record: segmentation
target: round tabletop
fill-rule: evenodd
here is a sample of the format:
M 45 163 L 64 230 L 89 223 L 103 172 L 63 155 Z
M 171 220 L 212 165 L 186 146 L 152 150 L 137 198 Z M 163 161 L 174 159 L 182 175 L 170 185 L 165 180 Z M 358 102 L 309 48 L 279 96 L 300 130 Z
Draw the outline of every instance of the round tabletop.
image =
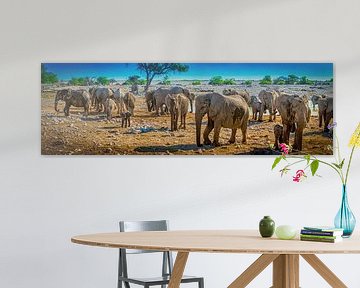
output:
M 301 241 L 297 238 L 290 240 L 282 240 L 275 238 L 262 238 L 257 230 L 202 230 L 194 231 L 177 231 L 133 232 L 103 233 L 75 236 L 70 240 L 75 243 L 93 246 L 118 248 L 147 250 L 168 251 L 199 252 L 230 253 L 272 254 L 327 254 L 360 253 L 360 239 L 359 235 L 355 235 L 338 243 L 328 243 Z

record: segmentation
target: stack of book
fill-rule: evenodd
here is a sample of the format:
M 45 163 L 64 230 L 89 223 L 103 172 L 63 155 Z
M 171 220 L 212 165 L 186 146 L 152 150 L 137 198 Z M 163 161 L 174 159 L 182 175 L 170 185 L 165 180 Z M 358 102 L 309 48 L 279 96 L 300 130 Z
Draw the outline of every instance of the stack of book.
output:
M 339 228 L 329 227 L 305 227 L 301 230 L 300 239 L 303 241 L 310 241 L 321 242 L 336 243 L 342 241 L 343 229 Z

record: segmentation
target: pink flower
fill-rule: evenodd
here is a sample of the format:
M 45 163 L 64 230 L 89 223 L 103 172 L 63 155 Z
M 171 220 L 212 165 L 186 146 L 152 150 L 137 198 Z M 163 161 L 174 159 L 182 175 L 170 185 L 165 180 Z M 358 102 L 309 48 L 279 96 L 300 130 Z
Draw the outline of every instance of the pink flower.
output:
M 281 150 L 285 156 L 286 155 L 289 153 L 288 147 L 285 143 L 280 143 L 279 145 Z
M 296 182 L 301 182 L 299 181 L 303 180 L 303 178 L 308 177 L 305 174 L 304 170 L 299 170 L 297 171 L 295 176 L 293 176 L 293 181 Z

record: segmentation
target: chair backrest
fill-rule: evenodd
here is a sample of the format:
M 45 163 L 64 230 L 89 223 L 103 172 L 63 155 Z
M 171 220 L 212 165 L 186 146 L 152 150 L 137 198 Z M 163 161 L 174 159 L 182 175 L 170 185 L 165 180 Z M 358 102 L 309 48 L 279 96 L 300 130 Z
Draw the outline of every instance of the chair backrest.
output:
M 156 251 L 143 250 L 127 249 L 119 249 L 119 264 L 118 273 L 119 277 L 121 276 L 128 277 L 127 266 L 127 259 L 126 254 L 154 253 L 159 253 L 159 252 L 163 253 L 162 270 L 162 276 L 171 275 L 172 271 L 173 264 L 173 260 L 171 252 L 167 251 L 166 252 Z M 153 231 L 166 231 L 169 229 L 168 220 L 160 220 L 158 221 L 119 221 L 120 228 L 120 232 L 130 232 Z
M 168 231 L 169 229 L 169 225 L 167 220 L 158 220 L 156 221 L 121 221 L 119 222 L 120 228 L 120 232 L 132 232 L 151 231 Z M 130 249 L 126 249 L 126 254 L 132 254 L 149 253 L 153 253 L 158 252 L 160 251 L 140 250 Z

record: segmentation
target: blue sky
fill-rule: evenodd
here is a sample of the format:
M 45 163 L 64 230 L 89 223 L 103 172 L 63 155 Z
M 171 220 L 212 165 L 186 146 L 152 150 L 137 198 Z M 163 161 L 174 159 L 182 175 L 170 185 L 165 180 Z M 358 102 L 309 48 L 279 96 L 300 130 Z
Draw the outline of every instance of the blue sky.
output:
M 170 79 L 183 79 L 194 80 L 192 79 L 207 80 L 214 76 L 221 76 L 225 78 L 232 78 L 244 80 L 248 79 L 253 80 L 262 79 L 265 75 L 269 75 L 273 78 L 294 74 L 298 76 L 306 76 L 310 79 L 317 80 L 323 80 L 333 78 L 333 63 L 183 63 L 189 65 L 189 72 L 181 73 L 177 73 L 169 74 Z M 45 63 L 47 70 L 56 74 L 62 80 L 68 80 L 74 77 L 95 77 L 104 76 L 110 78 L 121 79 L 125 79 L 132 75 L 139 75 L 145 77 L 137 68 L 136 63 Z

